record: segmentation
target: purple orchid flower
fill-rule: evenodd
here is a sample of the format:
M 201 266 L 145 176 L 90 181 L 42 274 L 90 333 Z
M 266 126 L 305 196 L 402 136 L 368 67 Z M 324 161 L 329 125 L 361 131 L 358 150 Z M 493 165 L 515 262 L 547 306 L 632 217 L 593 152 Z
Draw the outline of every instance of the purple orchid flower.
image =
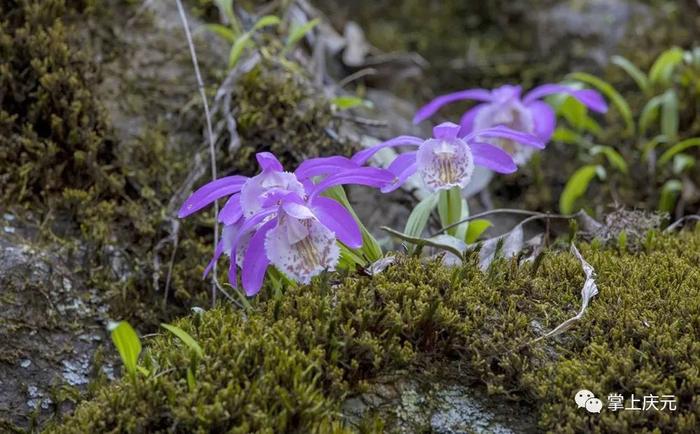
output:
M 319 195 L 325 190 L 336 185 L 355 184 L 380 187 L 392 181 L 394 176 L 386 170 L 361 166 L 346 157 L 316 158 L 303 162 L 294 173 L 285 172 L 281 164 L 273 154 L 265 152 L 255 155 L 263 171 L 254 177 L 230 176 L 210 182 L 193 193 L 184 203 L 178 215 L 183 218 L 226 196 L 230 196 L 217 218 L 224 226 L 221 240 L 215 249 L 214 256 L 205 271 L 205 277 L 223 253 L 230 255 L 229 282 L 236 287 L 238 268 L 242 270 L 241 281 L 247 296 L 258 293 L 270 263 L 297 282 L 308 283 L 312 277 L 327 269 L 335 269 L 340 253 L 336 240 L 352 248 L 362 247 L 361 232 L 352 215 L 340 203 Z M 315 177 L 323 177 L 319 183 L 312 182 Z
M 544 144 L 549 141 L 556 127 L 556 116 L 551 107 L 540 99 L 550 94 L 564 93 L 575 98 L 591 110 L 598 112 L 607 112 L 607 104 L 598 91 L 587 89 L 579 90 L 566 86 L 554 84 L 544 84 L 533 89 L 521 98 L 521 86 L 504 85 L 491 91 L 484 89 L 471 89 L 439 96 L 418 110 L 414 118 L 416 124 L 431 117 L 444 105 L 461 100 L 474 100 L 482 102 L 464 113 L 460 122 L 461 130 L 459 136 L 500 125 L 522 132 L 536 135 Z M 521 165 L 528 161 L 534 152 L 532 147 L 522 146 L 514 140 L 500 138 L 487 141 L 507 151 L 513 158 L 517 165 Z
M 432 191 L 445 190 L 455 187 L 464 188 L 470 181 L 476 164 L 500 173 L 513 173 L 517 167 L 511 156 L 500 148 L 482 141 L 490 139 L 508 139 L 539 150 L 545 145 L 538 137 L 499 126 L 473 132 L 464 136 L 460 136 L 461 127 L 451 122 L 445 122 L 433 128 L 433 138 L 425 139 L 412 136 L 400 136 L 376 145 L 359 152 L 352 157 L 352 162 L 359 165 L 363 164 L 377 152 L 385 147 L 410 146 L 417 146 L 419 150 L 400 154 L 388 167 L 388 171 L 394 174 L 395 178 L 391 183 L 384 186 L 381 190 L 387 192 L 397 189 L 410 176 L 418 171 L 427 187 Z

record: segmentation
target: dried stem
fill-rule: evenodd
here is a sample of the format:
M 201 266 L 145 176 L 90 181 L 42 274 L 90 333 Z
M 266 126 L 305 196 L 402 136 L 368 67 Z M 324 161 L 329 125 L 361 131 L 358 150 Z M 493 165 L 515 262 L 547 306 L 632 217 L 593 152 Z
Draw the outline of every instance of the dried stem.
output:
M 188 22 L 181 0 L 176 0 L 179 13 L 186 36 L 194 69 L 200 95 L 203 103 L 206 121 L 210 155 L 212 181 L 217 179 L 216 157 L 215 144 L 213 138 L 213 131 L 211 117 L 205 88 L 199 68 L 195 49 Z M 218 244 L 218 222 L 217 218 L 219 212 L 218 201 L 214 201 L 214 208 L 215 215 L 214 224 L 214 250 Z M 216 301 L 216 293 L 217 287 L 220 287 L 216 279 L 217 273 L 217 266 L 215 262 L 212 274 L 212 306 Z

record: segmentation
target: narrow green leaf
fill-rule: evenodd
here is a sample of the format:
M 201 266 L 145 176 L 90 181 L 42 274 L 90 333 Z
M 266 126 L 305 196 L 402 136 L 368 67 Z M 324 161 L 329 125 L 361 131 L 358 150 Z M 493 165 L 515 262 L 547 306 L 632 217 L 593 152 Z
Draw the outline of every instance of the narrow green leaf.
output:
M 232 46 L 229 56 L 229 60 L 228 64 L 229 70 L 235 67 L 251 37 L 251 32 L 246 32 L 237 39 Z
M 324 191 L 323 195 L 337 201 L 349 211 L 359 226 L 362 234 L 363 244 L 361 249 L 358 249 L 366 260 L 361 266 L 366 266 L 378 260 L 383 257 L 383 253 L 380 244 L 364 225 L 359 218 L 352 207 L 342 186 L 335 186 Z
M 628 166 L 624 158 L 619 152 L 610 146 L 597 145 L 591 148 L 591 155 L 603 154 L 611 165 L 612 166 L 622 173 L 627 174 L 628 172 Z
M 190 392 L 194 390 L 196 386 L 196 382 L 194 374 L 192 371 L 192 369 L 188 367 L 187 372 L 187 380 L 188 388 Z
M 333 98 L 329 101 L 334 105 L 340 110 L 345 110 L 353 108 L 360 106 L 372 107 L 373 105 L 371 102 L 355 96 L 341 96 Z
M 651 153 L 655 151 L 655 150 L 660 144 L 664 144 L 668 142 L 665 136 L 661 135 L 657 135 L 649 141 L 644 143 L 641 147 L 642 151 L 642 161 L 648 162 L 650 158 Z
M 208 24 L 204 26 L 207 30 L 215 34 L 228 42 L 232 44 L 236 41 L 236 35 L 234 31 L 230 28 L 220 24 Z
M 648 94 L 650 90 L 650 86 L 649 81 L 646 75 L 635 65 L 627 59 L 621 56 L 616 55 L 611 57 L 611 63 L 618 66 L 624 70 L 636 83 L 640 89 L 643 93 Z
M 258 30 L 264 27 L 271 26 L 279 25 L 281 21 L 279 17 L 272 15 L 265 15 L 258 20 L 253 27 L 253 31 Z
M 486 230 L 492 226 L 492 224 L 489 220 L 483 219 L 477 219 L 469 222 L 467 234 L 465 239 L 466 243 L 470 244 L 475 243 L 478 239 Z
M 677 94 L 673 89 L 668 89 L 663 95 L 663 99 L 661 119 L 661 130 L 662 134 L 672 141 L 677 139 L 679 122 L 679 104 Z
M 561 195 L 559 205 L 561 213 L 565 214 L 569 214 L 575 211 L 575 203 L 587 190 L 591 180 L 596 176 L 598 165 L 587 165 L 580 168 L 569 178 Z
M 639 133 L 643 136 L 648 130 L 652 123 L 653 123 L 658 119 L 659 113 L 659 109 L 663 101 L 663 95 L 657 95 L 649 100 L 642 109 L 639 120 Z
M 142 349 L 140 339 L 135 331 L 128 322 L 124 321 L 118 322 L 110 322 L 108 325 L 112 340 L 118 351 L 125 368 L 130 375 L 135 376 L 137 369 L 137 362 Z
M 674 156 L 673 161 L 673 173 L 676 175 L 681 175 L 685 171 L 695 166 L 696 164 L 696 159 L 686 154 L 681 153 Z
M 558 111 L 567 121 L 571 126 L 578 130 L 583 129 L 587 112 L 587 109 L 585 105 L 574 98 L 567 96 L 563 103 L 558 107 Z
M 556 128 L 552 137 L 552 140 L 568 144 L 576 145 L 583 144 L 585 141 L 581 135 L 566 127 L 561 126 Z
M 233 0 L 214 0 L 214 1 L 230 22 L 236 19 L 233 10 Z
M 439 193 L 438 205 L 437 207 L 442 227 L 448 226 L 461 220 L 463 207 L 462 202 L 461 188 L 457 187 L 454 187 L 448 190 L 441 190 Z M 448 234 L 452 235 L 456 235 L 458 231 L 457 226 L 448 230 Z
M 606 96 L 610 100 L 620 113 L 626 125 L 626 133 L 630 136 L 634 135 L 635 127 L 632 112 L 628 104 L 621 94 L 615 90 L 613 86 L 601 79 L 588 73 L 578 72 L 569 75 L 568 77 L 572 79 L 577 80 L 590 85 L 596 88 Z
M 195 339 L 186 332 L 180 328 L 176 326 L 168 324 L 162 323 L 161 326 L 162 327 L 169 331 L 178 338 L 188 347 L 196 353 L 199 358 L 202 358 L 204 354 L 202 349 Z
M 673 179 L 666 182 L 663 186 L 661 192 L 658 208 L 660 211 L 665 212 L 671 213 L 672 212 L 676 202 L 679 195 L 682 190 L 682 184 L 679 180 Z
M 649 77 L 650 82 L 654 85 L 668 86 L 675 68 L 683 61 L 684 51 L 677 47 L 672 47 L 661 54 L 650 68 Z
M 414 208 L 408 218 L 404 229 L 404 233 L 410 236 L 420 237 L 428 221 L 431 214 L 436 207 L 439 199 L 439 194 L 431 194 L 419 202 Z
M 694 147 L 700 147 L 700 137 L 696 137 L 681 141 L 670 148 L 662 154 L 658 161 L 658 165 L 662 166 L 669 162 L 675 155 L 688 149 Z
M 310 21 L 309 21 L 303 25 L 294 27 L 287 38 L 285 43 L 286 47 L 290 47 L 296 44 L 300 40 L 309 32 L 320 23 L 320 18 L 316 18 Z

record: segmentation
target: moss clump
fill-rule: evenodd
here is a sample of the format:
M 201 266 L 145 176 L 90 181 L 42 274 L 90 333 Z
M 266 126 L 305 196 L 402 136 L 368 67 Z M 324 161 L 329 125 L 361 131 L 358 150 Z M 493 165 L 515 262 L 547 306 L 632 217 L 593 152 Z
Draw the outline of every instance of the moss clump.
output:
M 233 166 L 240 172 L 247 173 L 257 169 L 253 154 L 262 151 L 270 151 L 277 155 L 285 166 L 291 169 L 299 163 L 309 158 L 331 155 L 349 155 L 357 148 L 333 136 L 327 129 L 337 129 L 332 116 L 329 101 L 322 96 L 321 91 L 312 84 L 301 67 L 291 62 L 281 63 L 272 59 L 273 54 L 266 54 L 260 64 L 242 78 L 234 90 L 233 100 L 236 105 L 234 111 L 242 144 L 241 148 L 229 157 Z M 265 50 L 278 50 L 273 46 L 267 46 Z
M 340 276 L 334 284 L 322 279 L 308 286 L 288 289 L 282 298 L 256 299 L 255 311 L 242 320 L 241 313 L 224 306 L 179 322 L 205 349 L 201 361 L 168 336 L 160 336 L 151 341 L 144 363 L 154 372 L 150 377 L 127 378 L 100 391 L 92 401 L 84 403 L 66 423 L 49 428 L 48 432 L 218 432 L 234 430 L 273 432 L 330 432 L 345 429 L 337 412 L 346 393 L 361 390 L 363 381 L 385 372 L 460 360 L 462 382 L 519 403 L 537 413 L 542 430 L 575 433 L 584 427 L 597 432 L 692 432 L 700 419 L 700 376 L 696 370 L 700 363 L 700 230 L 678 236 L 650 237 L 643 250 L 634 255 L 582 245 L 582 253 L 597 270 L 600 292 L 578 325 L 556 338 L 531 345 L 531 341 L 574 314 L 579 309 L 583 272 L 571 254 L 550 252 L 536 269 L 501 260 L 485 273 L 479 272 L 474 254 L 463 267 L 450 269 L 433 262 L 422 264 L 415 259 L 399 256 L 397 263 L 376 277 Z M 676 412 L 603 411 L 599 416 L 576 408 L 573 397 L 583 387 L 604 398 L 611 393 L 643 395 L 675 394 L 679 402 Z M 188 389 L 186 372 L 189 367 L 196 372 L 197 384 Z
M 89 2 L 72 2 L 69 9 L 63 0 L 29 1 L 2 0 L 0 4 L 0 95 L 0 179 L 3 199 L 16 203 L 34 198 L 46 203 L 49 196 L 65 188 L 82 188 L 104 180 L 96 168 L 96 162 L 104 159 L 110 150 L 104 143 L 105 128 L 104 114 L 92 89 L 97 80 L 96 71 L 84 53 L 71 47 L 69 40 L 72 30 L 63 23 L 62 18 L 85 8 Z

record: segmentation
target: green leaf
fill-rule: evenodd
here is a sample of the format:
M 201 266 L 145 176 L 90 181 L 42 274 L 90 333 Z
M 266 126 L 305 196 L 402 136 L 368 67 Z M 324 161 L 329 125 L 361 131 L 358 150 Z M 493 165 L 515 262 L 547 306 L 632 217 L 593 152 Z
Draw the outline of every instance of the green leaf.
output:
M 335 186 L 324 191 L 323 195 L 337 201 L 349 211 L 357 223 L 362 233 L 363 244 L 360 250 L 358 249 L 366 260 L 361 266 L 366 266 L 378 260 L 384 256 L 380 245 L 376 239 L 366 228 L 357 215 L 352 207 L 342 186 Z
M 552 136 L 552 140 L 564 143 L 575 145 L 583 144 L 585 141 L 581 135 L 570 129 L 565 127 L 559 126 L 561 127 L 557 127 Z
M 678 98 L 675 91 L 672 89 L 668 89 L 663 95 L 663 99 L 661 119 L 661 130 L 662 134 L 672 141 L 677 139 L 679 122 L 679 117 Z
M 457 187 L 454 187 L 448 190 L 441 190 L 439 193 L 438 205 L 437 206 L 441 224 L 443 228 L 459 221 L 462 219 L 462 213 L 463 209 L 461 188 Z M 451 235 L 456 235 L 458 232 L 458 227 L 453 227 L 446 232 Z
M 681 153 L 674 156 L 673 161 L 673 173 L 676 175 L 680 175 L 686 170 L 694 167 L 696 163 L 696 159 L 686 154 Z
M 450 235 L 446 235 L 444 234 L 429 238 L 423 238 L 410 236 L 382 225 L 381 229 L 399 238 L 421 247 L 425 246 L 429 246 L 441 249 L 449 252 L 461 257 L 467 247 L 465 243 L 459 239 Z
M 279 17 L 272 15 L 265 15 L 256 22 L 253 27 L 253 31 L 258 30 L 264 27 L 271 26 L 279 25 L 281 21 Z
M 670 161 L 675 155 L 688 149 L 694 147 L 700 147 L 700 137 L 695 137 L 684 140 L 676 144 L 670 148 L 662 154 L 658 161 L 658 165 L 660 166 L 664 165 Z
M 611 165 L 612 166 L 622 173 L 627 174 L 628 172 L 628 166 L 625 160 L 619 152 L 610 146 L 597 145 L 591 148 L 591 155 L 603 154 Z
M 649 161 L 650 154 L 655 151 L 656 147 L 660 145 L 660 144 L 664 144 L 668 142 L 665 136 L 661 135 L 657 135 L 649 141 L 644 143 L 641 148 L 642 150 L 642 161 Z
M 202 349 L 195 339 L 186 332 L 180 328 L 176 326 L 168 324 L 162 323 L 161 326 L 162 327 L 169 331 L 178 338 L 188 347 L 195 352 L 197 356 L 201 359 L 204 354 Z
M 230 28 L 220 24 L 206 24 L 205 28 L 228 42 L 233 44 L 236 39 L 236 35 L 234 31 Z
M 618 66 L 624 70 L 636 83 L 642 92 L 648 95 L 650 90 L 650 86 L 649 81 L 646 75 L 635 65 L 627 59 L 621 56 L 614 55 L 611 59 L 611 63 Z
M 684 54 L 683 50 L 677 47 L 674 47 L 667 50 L 660 55 L 650 69 L 649 76 L 650 82 L 654 85 L 668 86 L 670 83 L 672 75 L 676 66 L 682 62 Z
M 352 96 L 341 96 L 333 98 L 329 101 L 334 105 L 340 110 L 345 110 L 353 108 L 360 106 L 372 107 L 373 105 L 371 102 L 358 97 Z
M 134 376 L 137 370 L 137 362 L 142 349 L 140 339 L 135 331 L 128 322 L 124 321 L 118 322 L 110 322 L 108 325 L 112 340 L 118 351 L 123 364 L 129 375 Z
M 368 265 L 368 261 L 364 259 L 353 250 L 348 247 L 342 243 L 339 243 L 340 253 L 339 268 L 350 270 L 354 270 L 357 266 L 364 267 Z
M 213 0 L 219 8 L 224 14 L 229 21 L 233 21 L 236 19 L 233 10 L 233 0 Z
M 628 104 L 621 94 L 615 90 L 613 86 L 599 78 L 587 73 L 579 72 L 568 75 L 572 79 L 577 80 L 590 85 L 596 88 L 606 96 L 610 100 L 620 113 L 626 125 L 626 133 L 630 136 L 634 135 L 635 127 L 632 112 Z
M 192 371 L 192 369 L 188 367 L 187 372 L 187 380 L 188 388 L 190 392 L 194 390 L 196 386 L 196 382 L 194 374 Z
M 665 212 L 671 213 L 672 212 L 676 202 L 679 195 L 682 190 L 682 183 L 678 180 L 673 179 L 666 182 L 663 186 L 661 192 L 658 208 L 660 211 Z
M 592 179 L 596 176 L 599 166 L 595 165 L 587 165 L 578 169 L 569 179 L 566 184 L 561 196 L 559 205 L 561 213 L 565 214 L 569 214 L 575 211 L 575 201 L 585 194 Z
M 571 126 L 578 130 L 583 129 L 587 113 L 587 109 L 585 105 L 572 97 L 567 97 L 564 101 L 558 108 L 559 113 L 567 120 Z
M 468 228 L 466 236 L 465 241 L 469 244 L 475 243 L 478 239 L 486 230 L 492 226 L 492 224 L 489 220 L 483 219 L 477 219 L 469 222 Z
M 639 120 L 639 131 L 640 135 L 644 136 L 644 135 L 654 121 L 655 122 L 658 117 L 659 109 L 663 101 L 663 95 L 657 95 L 649 100 L 642 109 Z
M 316 18 L 310 21 L 309 21 L 303 25 L 294 27 L 287 38 L 285 43 L 286 47 L 290 47 L 296 44 L 300 40 L 309 32 L 320 23 L 320 18 Z
M 436 207 L 439 199 L 439 194 L 434 193 L 421 200 L 414 208 L 408 218 L 404 229 L 404 233 L 411 236 L 420 237 L 429 219 L 430 215 Z
M 228 66 L 230 70 L 235 67 L 251 37 L 252 34 L 250 32 L 246 32 L 237 39 L 232 46 L 229 56 Z

